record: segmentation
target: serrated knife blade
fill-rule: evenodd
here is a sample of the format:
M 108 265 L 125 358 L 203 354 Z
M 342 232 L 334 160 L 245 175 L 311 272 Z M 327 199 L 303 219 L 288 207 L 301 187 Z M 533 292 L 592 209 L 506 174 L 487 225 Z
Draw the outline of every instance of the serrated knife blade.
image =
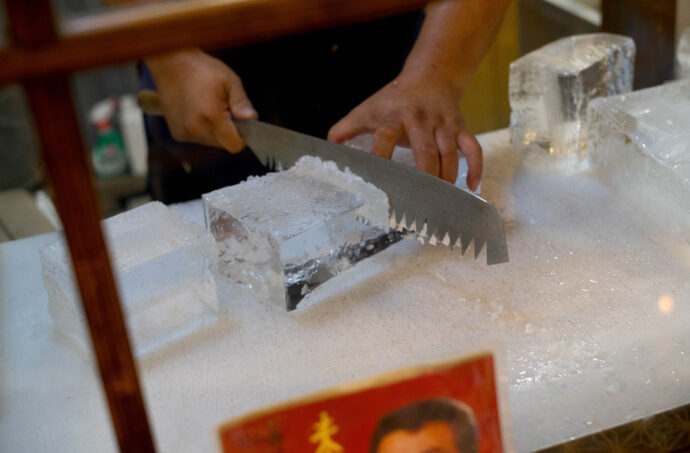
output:
M 502 222 L 495 208 L 485 200 L 438 178 L 397 162 L 384 159 L 366 152 L 320 139 L 255 120 L 236 120 L 236 127 L 247 144 L 264 164 L 289 168 L 303 155 L 310 155 L 335 162 L 342 171 L 347 167 L 354 173 L 383 190 L 388 196 L 392 215 L 399 224 L 404 214 L 409 222 L 415 221 L 417 226 L 427 225 L 427 232 L 434 232 L 440 243 L 448 233 L 451 248 L 460 237 L 463 252 L 474 238 L 476 259 L 485 243 L 487 250 L 487 264 L 505 263 L 509 260 Z

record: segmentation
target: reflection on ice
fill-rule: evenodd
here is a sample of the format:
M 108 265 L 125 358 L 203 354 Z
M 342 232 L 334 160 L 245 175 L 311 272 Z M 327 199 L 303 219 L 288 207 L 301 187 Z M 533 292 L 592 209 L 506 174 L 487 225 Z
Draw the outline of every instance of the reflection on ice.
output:
M 659 298 L 657 303 L 658 307 L 660 313 L 665 314 L 669 314 L 673 311 L 674 305 L 674 299 L 671 295 L 665 294 Z

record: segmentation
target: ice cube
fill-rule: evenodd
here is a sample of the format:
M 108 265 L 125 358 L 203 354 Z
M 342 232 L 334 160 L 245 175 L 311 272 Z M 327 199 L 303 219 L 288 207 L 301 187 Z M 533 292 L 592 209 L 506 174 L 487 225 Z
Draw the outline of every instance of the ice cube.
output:
M 388 199 L 385 193 L 348 171 L 341 172 L 333 162 L 323 162 L 318 158 L 305 156 L 287 171 L 251 178 L 240 184 L 202 195 L 207 225 L 219 244 L 219 272 L 233 281 L 247 285 L 261 298 L 279 301 L 291 309 L 296 307 L 297 302 L 319 284 L 342 271 L 361 258 L 359 251 L 365 246 L 375 247 L 378 239 L 386 236 L 389 219 Z
M 191 333 L 214 321 L 219 313 L 213 269 L 217 253 L 214 239 L 202 226 L 189 221 L 159 202 L 152 202 L 105 220 L 103 225 L 111 256 L 112 264 L 136 356 L 141 357 Z M 49 244 L 40 251 L 44 284 L 48 294 L 48 308 L 57 329 L 83 347 L 88 343 L 86 325 L 65 244 L 62 239 Z
M 622 95 L 594 100 L 590 104 L 589 110 L 591 155 L 594 163 L 601 168 L 607 179 L 624 194 L 631 196 L 643 206 L 654 209 L 653 217 L 658 217 L 660 209 L 665 210 L 667 219 L 677 225 L 676 219 L 687 225 L 690 217 L 690 79 L 675 82 Z
M 690 27 L 688 27 L 683 30 L 676 49 L 676 66 L 675 70 L 677 79 L 690 78 Z
M 514 148 L 525 152 L 529 161 L 536 163 L 554 163 L 561 168 L 574 170 L 587 166 L 586 156 L 587 152 L 586 112 L 588 102 L 593 98 L 631 92 L 635 49 L 634 42 L 630 38 L 613 34 L 597 33 L 569 37 L 551 43 L 520 58 L 510 65 L 509 95 L 512 112 L 510 129 L 511 143 Z M 561 158 L 544 160 L 542 156 L 548 153 Z

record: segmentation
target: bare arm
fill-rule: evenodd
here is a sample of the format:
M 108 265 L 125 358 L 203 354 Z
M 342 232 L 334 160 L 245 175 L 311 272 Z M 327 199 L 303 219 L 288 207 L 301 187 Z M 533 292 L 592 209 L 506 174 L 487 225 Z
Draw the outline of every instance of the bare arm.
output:
M 353 110 L 329 131 L 329 140 L 341 142 L 368 131 L 374 134 L 373 153 L 389 159 L 396 144 L 409 146 L 413 148 L 417 168 L 454 183 L 458 172 L 458 148 L 466 156 L 469 167 L 467 185 L 474 190 L 480 181 L 482 170 L 482 150 L 474 136 L 467 132 L 459 108 L 464 89 L 495 36 L 509 0 L 442 0 L 429 5 L 421 32 L 399 76 Z

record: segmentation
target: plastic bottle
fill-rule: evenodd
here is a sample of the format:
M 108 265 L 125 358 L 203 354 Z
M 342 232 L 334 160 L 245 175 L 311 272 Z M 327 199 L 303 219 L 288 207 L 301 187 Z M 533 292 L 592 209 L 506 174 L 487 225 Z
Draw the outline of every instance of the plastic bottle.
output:
M 97 143 L 92 153 L 93 164 L 96 175 L 101 178 L 107 178 L 117 176 L 126 172 L 127 168 L 127 158 L 125 154 L 122 139 L 112 125 L 112 119 L 114 112 L 114 101 L 111 99 L 106 99 L 98 103 L 92 108 L 89 116 L 91 121 L 96 127 L 98 132 Z
M 125 95 L 120 98 L 119 119 L 120 126 L 130 164 L 131 173 L 137 176 L 144 176 L 147 172 L 147 142 L 143 118 L 143 111 L 138 107 L 134 95 Z

